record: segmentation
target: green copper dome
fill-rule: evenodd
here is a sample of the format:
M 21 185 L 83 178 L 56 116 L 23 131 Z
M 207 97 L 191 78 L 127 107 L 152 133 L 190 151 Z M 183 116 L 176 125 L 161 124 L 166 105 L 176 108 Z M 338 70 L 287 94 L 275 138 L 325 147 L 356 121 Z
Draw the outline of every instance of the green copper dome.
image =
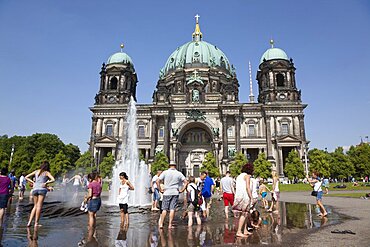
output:
M 285 60 L 289 60 L 289 59 L 286 53 L 282 49 L 276 48 L 271 48 L 267 50 L 266 50 L 264 54 L 262 56 L 260 60 L 260 64 L 263 63 L 264 60 L 269 61 L 267 60 L 281 59 Z
M 132 60 L 126 53 L 122 52 L 117 52 L 109 57 L 107 61 L 107 64 L 121 63 L 126 64 L 133 64 Z
M 211 44 L 201 40 L 197 41 L 193 40 L 177 48 L 169 57 L 165 65 L 161 71 L 164 75 L 173 70 L 180 68 L 184 68 L 186 64 L 194 64 L 198 63 L 200 64 L 204 64 L 210 67 L 214 67 L 219 66 L 227 69 L 230 73 L 234 73 L 233 68 L 225 54 L 217 47 Z

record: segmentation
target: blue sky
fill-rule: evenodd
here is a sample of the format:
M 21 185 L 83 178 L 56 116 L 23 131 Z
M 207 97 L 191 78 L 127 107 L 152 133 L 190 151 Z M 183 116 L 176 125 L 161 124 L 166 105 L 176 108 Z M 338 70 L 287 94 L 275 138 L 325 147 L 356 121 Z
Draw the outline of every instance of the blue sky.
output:
M 297 85 L 302 91 L 302 101 L 308 104 L 305 121 L 307 136 L 311 142 L 310 147 L 332 150 L 336 147 L 357 144 L 362 136 L 370 135 L 370 2 L 366 0 L 298 1 L 255 1 L 249 0 L 227 1 L 210 0 L 198 1 L 58 1 L 12 1 L 0 0 L 0 84 L 1 88 L 0 105 L 0 135 L 28 135 L 47 132 L 57 134 L 64 142 L 78 145 L 82 151 L 86 151 L 91 127 L 91 113 L 88 108 L 93 105 L 95 96 L 99 88 L 99 72 L 102 64 L 113 53 L 119 51 L 120 42 L 125 42 L 125 51 L 133 59 L 139 80 L 137 98 L 139 103 L 150 103 L 152 94 L 158 79 L 159 70 L 163 67 L 169 55 L 179 46 L 191 40 L 191 35 L 194 29 L 194 15 L 199 14 L 204 40 L 218 46 L 235 66 L 240 85 L 240 102 L 248 102 L 248 60 L 252 61 L 253 79 L 261 56 L 269 46 L 268 40 L 272 37 L 277 47 L 284 49 L 295 61 Z M 254 81 L 254 94 L 258 96 L 256 80 Z

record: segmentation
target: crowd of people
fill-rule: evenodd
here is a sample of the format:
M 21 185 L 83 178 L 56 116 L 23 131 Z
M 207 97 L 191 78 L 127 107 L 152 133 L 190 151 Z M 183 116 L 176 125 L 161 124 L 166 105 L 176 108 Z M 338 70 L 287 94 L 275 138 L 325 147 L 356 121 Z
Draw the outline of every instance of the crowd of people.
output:
M 224 216 L 226 221 L 231 215 L 238 220 L 237 230 L 234 237 L 247 238 L 253 231 L 261 226 L 260 209 L 274 214 L 279 212 L 279 201 L 280 197 L 279 182 L 279 177 L 276 171 L 272 171 L 272 188 L 267 187 L 265 180 L 254 176 L 253 164 L 247 164 L 243 166 L 239 175 L 233 178 L 228 170 L 223 177 L 214 179 L 205 171 L 201 172 L 199 177 L 190 176 L 187 178 L 176 169 L 176 164 L 171 163 L 168 170 L 158 171 L 151 180 L 150 190 L 152 194 L 152 202 L 151 209 L 154 213 L 159 212 L 158 223 L 158 228 L 162 230 L 165 226 L 170 230 L 176 227 L 174 223 L 176 211 L 178 211 L 180 194 L 185 192 L 181 215 L 181 219 L 187 218 L 187 224 L 190 230 L 194 223 L 198 225 L 206 224 L 210 215 L 210 210 L 214 193 L 218 193 L 224 205 Z M 0 170 L 0 226 L 3 222 L 4 210 L 10 202 L 17 186 L 19 190 L 19 199 L 23 200 L 27 182 L 32 188 L 30 196 L 33 200 L 33 207 L 30 213 L 27 227 L 34 225 L 35 229 L 39 227 L 42 207 L 47 193 L 51 190 L 50 185 L 56 181 L 50 171 L 50 166 L 48 161 L 44 161 L 38 169 L 25 176 L 22 174 L 18 180 L 12 171 L 8 174 L 6 167 Z M 62 190 L 66 190 L 71 182 L 75 200 L 81 188 L 87 191 L 83 203 L 88 214 L 88 229 L 90 233 L 95 231 L 97 214 L 102 204 L 101 196 L 102 190 L 102 180 L 97 171 L 86 175 L 75 173 L 73 177 L 68 178 L 64 175 L 60 184 Z M 119 181 L 112 181 L 112 183 L 119 183 L 119 190 L 116 196 L 116 201 L 120 211 L 120 228 L 127 231 L 129 224 L 129 200 L 130 190 L 135 190 L 134 185 L 130 182 L 126 173 L 122 171 L 119 175 Z M 313 189 L 312 195 L 316 197 L 317 206 L 320 210 L 319 216 L 326 218 L 328 214 L 322 203 L 323 189 L 328 193 L 326 182 L 314 171 L 311 177 L 307 176 L 307 180 Z M 261 198 L 261 206 L 257 207 L 258 198 Z M 267 200 L 269 192 L 271 196 L 271 204 Z M 165 222 L 168 215 L 168 223 Z

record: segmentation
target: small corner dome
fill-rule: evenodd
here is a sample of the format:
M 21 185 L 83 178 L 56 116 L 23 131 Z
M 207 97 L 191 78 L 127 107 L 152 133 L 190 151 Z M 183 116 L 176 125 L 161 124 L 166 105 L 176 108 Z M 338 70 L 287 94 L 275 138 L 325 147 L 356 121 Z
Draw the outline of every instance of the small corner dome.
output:
M 260 64 L 262 64 L 264 61 L 265 59 L 266 61 L 271 60 L 280 59 L 289 61 L 289 58 L 285 51 L 279 48 L 269 48 L 269 49 L 265 51 L 260 60 Z
M 107 65 L 110 64 L 120 63 L 123 64 L 131 64 L 133 65 L 132 59 L 125 53 L 123 52 L 117 52 L 109 57 L 107 61 Z

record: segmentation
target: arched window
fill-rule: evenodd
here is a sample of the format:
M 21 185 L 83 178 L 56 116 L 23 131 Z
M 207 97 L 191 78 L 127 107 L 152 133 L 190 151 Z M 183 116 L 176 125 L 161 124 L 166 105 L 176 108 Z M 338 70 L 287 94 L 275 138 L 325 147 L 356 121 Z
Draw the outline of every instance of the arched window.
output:
M 285 122 L 281 124 L 281 134 L 284 135 L 288 135 L 289 133 L 289 124 L 286 122 Z
M 110 81 L 110 88 L 108 89 L 114 90 L 118 89 L 117 88 L 118 81 L 116 77 L 112 77 Z
M 145 138 L 145 126 L 143 125 L 139 125 L 138 128 L 138 137 L 141 138 Z
M 251 123 L 249 124 L 248 125 L 248 135 L 249 137 L 253 137 L 256 136 L 255 124 Z
M 229 128 L 228 126 L 227 133 L 228 138 L 229 137 L 233 137 L 234 135 L 233 128 L 231 125 Z
M 108 136 L 113 136 L 113 124 L 107 124 L 106 126 L 105 135 Z
M 284 87 L 285 85 L 285 78 L 283 74 L 279 73 L 276 75 L 277 85 L 279 87 Z

